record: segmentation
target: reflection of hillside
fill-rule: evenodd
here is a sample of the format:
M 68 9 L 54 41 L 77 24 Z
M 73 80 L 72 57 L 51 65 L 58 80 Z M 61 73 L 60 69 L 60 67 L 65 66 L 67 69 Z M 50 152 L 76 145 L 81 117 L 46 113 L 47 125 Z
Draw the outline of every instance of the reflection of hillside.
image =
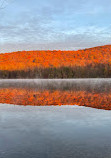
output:
M 18 88 L 4 88 L 0 89 L 0 103 L 6 103 L 18 105 L 31 105 L 35 106 L 48 105 L 76 105 L 92 107 L 96 108 L 105 109 L 110 109 L 111 111 L 111 94 L 110 92 L 106 94 L 107 93 L 94 93 L 83 91 L 72 91 L 66 90 L 68 91 L 52 90 L 33 90 Z

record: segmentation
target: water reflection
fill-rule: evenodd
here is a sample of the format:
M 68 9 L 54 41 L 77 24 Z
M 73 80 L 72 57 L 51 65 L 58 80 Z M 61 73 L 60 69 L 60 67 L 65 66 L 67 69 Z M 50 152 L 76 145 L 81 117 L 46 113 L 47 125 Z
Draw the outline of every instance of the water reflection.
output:
M 85 107 L 73 106 L 56 106 L 58 107 L 52 106 L 53 107 L 47 106 L 35 106 L 37 107 L 27 106 L 28 107 L 20 106 L 6 105 L 0 104 L 0 158 L 111 158 L 111 116 L 111 111 L 108 111 Z
M 49 105 L 76 105 L 92 107 L 96 108 L 103 109 L 111 110 L 111 79 L 82 79 L 76 80 L 78 79 L 74 80 L 1 80 L 0 83 L 0 103 L 6 103 L 18 105 L 30 105 L 39 106 L 44 105 L 42 106 Z

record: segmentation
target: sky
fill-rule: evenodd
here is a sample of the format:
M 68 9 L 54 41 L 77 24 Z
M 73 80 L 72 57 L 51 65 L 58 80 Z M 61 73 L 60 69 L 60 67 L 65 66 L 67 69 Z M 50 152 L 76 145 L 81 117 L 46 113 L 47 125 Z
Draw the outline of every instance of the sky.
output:
M 101 45 L 111 44 L 111 0 L 0 0 L 0 53 L 24 50 L 76 50 L 86 48 L 93 47 Z

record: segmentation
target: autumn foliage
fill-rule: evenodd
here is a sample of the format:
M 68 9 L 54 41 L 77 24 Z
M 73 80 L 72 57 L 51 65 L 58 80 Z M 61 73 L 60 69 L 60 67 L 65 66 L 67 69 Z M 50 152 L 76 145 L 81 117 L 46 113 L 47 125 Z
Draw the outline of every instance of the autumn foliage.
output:
M 105 46 L 101 46 L 88 49 L 81 50 L 75 51 L 60 51 L 62 50 L 55 51 L 57 50 L 49 51 L 51 50 L 43 51 L 45 50 L 37 51 L 22 51 L 14 52 L 10 53 L 0 54 L 0 70 L 16 71 L 20 70 L 24 70 L 24 71 L 28 70 L 32 70 L 36 68 L 52 68 L 57 67 L 55 68 L 64 67 L 73 67 L 78 66 L 83 67 L 88 65 L 92 65 L 93 66 L 97 64 L 107 64 L 111 65 L 111 45 L 107 45 Z
M 0 101 L 1 103 L 5 103 L 19 105 L 29 105 L 36 106 L 59 105 L 76 105 L 90 107 L 102 109 L 111 110 L 111 94 L 110 92 L 106 93 L 100 92 L 101 93 L 96 92 L 94 93 L 86 91 L 73 91 L 67 90 L 69 91 L 53 90 L 33 90 L 18 88 L 3 88 L 1 89 L 0 90 Z

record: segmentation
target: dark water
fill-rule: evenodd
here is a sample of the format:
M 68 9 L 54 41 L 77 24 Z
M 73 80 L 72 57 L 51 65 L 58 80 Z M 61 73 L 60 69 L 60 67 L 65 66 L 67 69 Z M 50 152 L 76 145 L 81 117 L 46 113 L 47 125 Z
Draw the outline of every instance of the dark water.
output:
M 0 80 L 0 158 L 111 158 L 111 111 L 109 110 L 111 106 L 111 79 L 81 79 L 77 80 Z M 53 105 L 66 105 L 64 106 L 51 106 Z M 46 105 L 52 105 L 50 106 L 44 106 Z M 89 107 L 83 107 L 85 106 L 91 106 Z M 101 108 L 103 109 L 96 109 Z

